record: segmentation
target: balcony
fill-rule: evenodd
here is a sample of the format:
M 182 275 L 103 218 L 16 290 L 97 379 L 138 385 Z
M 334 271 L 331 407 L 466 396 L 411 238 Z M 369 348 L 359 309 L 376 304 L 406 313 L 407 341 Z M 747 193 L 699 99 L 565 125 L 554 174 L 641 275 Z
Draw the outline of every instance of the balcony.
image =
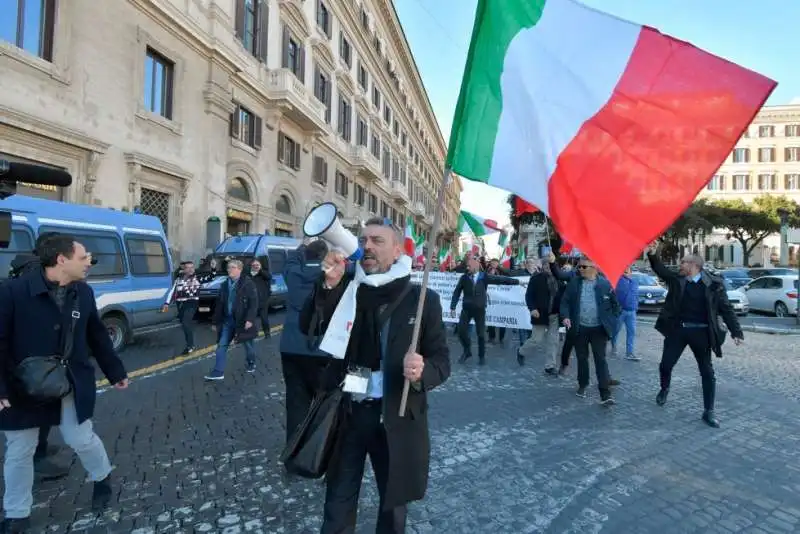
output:
M 289 69 L 277 69 L 269 72 L 267 87 L 270 98 L 275 101 L 282 110 L 284 115 L 295 123 L 306 132 L 314 133 L 327 131 L 328 126 L 325 121 L 325 107 L 323 103 L 319 102 L 298 78 Z
M 380 165 L 377 159 L 369 151 L 365 146 L 351 146 L 349 155 L 354 171 L 354 172 L 370 181 L 380 181 L 382 175 Z
M 425 206 L 423 202 L 421 202 L 417 201 L 412 204 L 412 210 L 416 216 L 421 217 L 423 217 L 425 213 Z
M 393 180 L 391 183 L 391 194 L 392 198 L 405 204 L 409 203 L 408 189 L 407 185 L 397 180 Z

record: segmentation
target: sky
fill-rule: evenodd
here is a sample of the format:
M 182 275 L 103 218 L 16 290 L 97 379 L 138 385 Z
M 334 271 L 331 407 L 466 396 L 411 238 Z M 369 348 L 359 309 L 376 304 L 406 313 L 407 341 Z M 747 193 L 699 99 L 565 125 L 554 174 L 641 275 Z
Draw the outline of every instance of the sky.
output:
M 779 83 L 767 104 L 774 105 L 800 101 L 800 69 L 796 67 L 800 45 L 796 39 L 797 23 L 800 18 L 800 0 L 639 0 L 581 0 L 584 4 L 634 22 L 650 26 L 774 79 Z M 444 137 L 448 140 L 472 30 L 477 0 L 393 0 Z M 508 224 L 507 192 L 486 185 L 463 180 L 465 190 L 461 197 L 462 209 Z

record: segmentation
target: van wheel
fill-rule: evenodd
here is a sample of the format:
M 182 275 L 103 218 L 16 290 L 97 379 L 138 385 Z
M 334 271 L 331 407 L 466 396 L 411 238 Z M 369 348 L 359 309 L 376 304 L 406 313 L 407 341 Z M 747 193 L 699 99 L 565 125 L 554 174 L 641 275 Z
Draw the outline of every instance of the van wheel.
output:
M 103 322 L 106 327 L 114 349 L 118 353 L 124 349 L 129 335 L 129 329 L 126 320 L 117 316 L 107 316 L 103 318 Z

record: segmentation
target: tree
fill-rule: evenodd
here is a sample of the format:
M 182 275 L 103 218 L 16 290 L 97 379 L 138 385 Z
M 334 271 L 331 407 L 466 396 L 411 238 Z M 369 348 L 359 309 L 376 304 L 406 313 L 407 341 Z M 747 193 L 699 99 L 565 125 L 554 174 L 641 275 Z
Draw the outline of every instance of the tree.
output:
M 658 238 L 662 245 L 662 250 L 661 254 L 666 261 L 671 262 L 676 261 L 680 251 L 680 241 L 687 239 L 692 233 L 701 231 L 706 234 L 710 234 L 714 227 L 714 210 L 706 201 L 701 199 L 696 201 L 677 219 L 673 223 L 667 231 Z
M 798 215 L 798 203 L 784 196 L 763 195 L 756 198 L 749 204 L 740 199 L 721 200 L 715 201 L 709 204 L 710 209 L 709 218 L 717 228 L 724 228 L 728 230 L 730 238 L 736 239 L 742 247 L 744 266 L 748 266 L 750 255 L 769 235 L 779 232 L 781 226 L 779 210 L 786 210 L 789 214 L 789 226 L 800 224 L 800 215 Z
M 518 196 L 514 194 L 510 194 L 507 199 L 509 206 L 509 218 L 514 230 L 511 241 L 518 241 L 520 225 L 529 224 L 534 224 L 541 225 L 547 223 L 550 234 L 550 243 L 554 252 L 558 251 L 562 244 L 562 240 L 551 219 L 544 214 L 543 212 L 539 211 L 533 214 L 527 213 L 517 216 L 516 211 L 516 200 Z M 537 243 L 539 246 L 547 243 Z

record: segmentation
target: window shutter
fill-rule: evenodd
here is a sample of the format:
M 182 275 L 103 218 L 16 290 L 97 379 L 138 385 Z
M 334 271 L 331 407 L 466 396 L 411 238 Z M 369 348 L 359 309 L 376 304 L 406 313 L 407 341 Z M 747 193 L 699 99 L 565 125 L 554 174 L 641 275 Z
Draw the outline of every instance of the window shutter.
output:
M 319 100 L 323 100 L 322 87 L 322 82 L 320 78 L 321 73 L 318 64 L 317 66 L 316 62 L 314 66 L 312 86 L 313 84 L 313 93 L 315 97 Z
M 300 45 L 298 53 L 299 61 L 299 75 L 298 77 L 301 82 L 305 82 L 305 50 L 304 46 Z
M 235 27 L 236 36 L 238 39 L 242 39 L 244 35 L 244 25 L 246 9 L 245 6 L 245 0 L 236 0 Z
M 254 135 L 254 148 L 260 150 L 262 147 L 262 143 L 263 123 L 262 118 L 258 116 L 255 116 Z
M 326 111 L 325 116 L 326 123 L 330 124 L 332 117 L 332 94 L 331 96 L 332 91 L 330 86 L 330 82 L 328 82 L 328 90 L 326 91 L 325 98 Z
M 745 190 L 750 190 L 750 179 L 751 181 L 750 175 L 747 175 L 745 178 Z
M 240 127 L 239 122 L 239 111 L 238 106 L 230 116 L 230 137 L 238 139 Z
M 282 32 L 282 63 L 281 61 L 282 68 L 289 68 L 289 45 L 290 35 L 288 27 L 285 25 L 283 25 Z
M 297 143 L 294 143 L 294 166 L 295 170 L 299 170 L 300 168 L 300 143 L 295 142 Z
M 787 147 L 783 150 L 785 151 L 784 156 L 784 161 L 786 162 L 790 161 L 790 149 L 791 148 Z
M 750 150 L 751 149 L 747 148 L 745 150 L 745 162 L 750 162 Z
M 267 62 L 269 17 L 269 9 L 267 0 L 261 0 L 258 7 L 259 25 L 257 38 L 259 47 L 258 54 L 260 61 L 266 64 Z
M 284 159 L 285 147 L 285 141 L 283 133 L 278 133 L 278 141 L 277 145 L 278 149 L 278 161 L 282 163 L 286 163 Z

